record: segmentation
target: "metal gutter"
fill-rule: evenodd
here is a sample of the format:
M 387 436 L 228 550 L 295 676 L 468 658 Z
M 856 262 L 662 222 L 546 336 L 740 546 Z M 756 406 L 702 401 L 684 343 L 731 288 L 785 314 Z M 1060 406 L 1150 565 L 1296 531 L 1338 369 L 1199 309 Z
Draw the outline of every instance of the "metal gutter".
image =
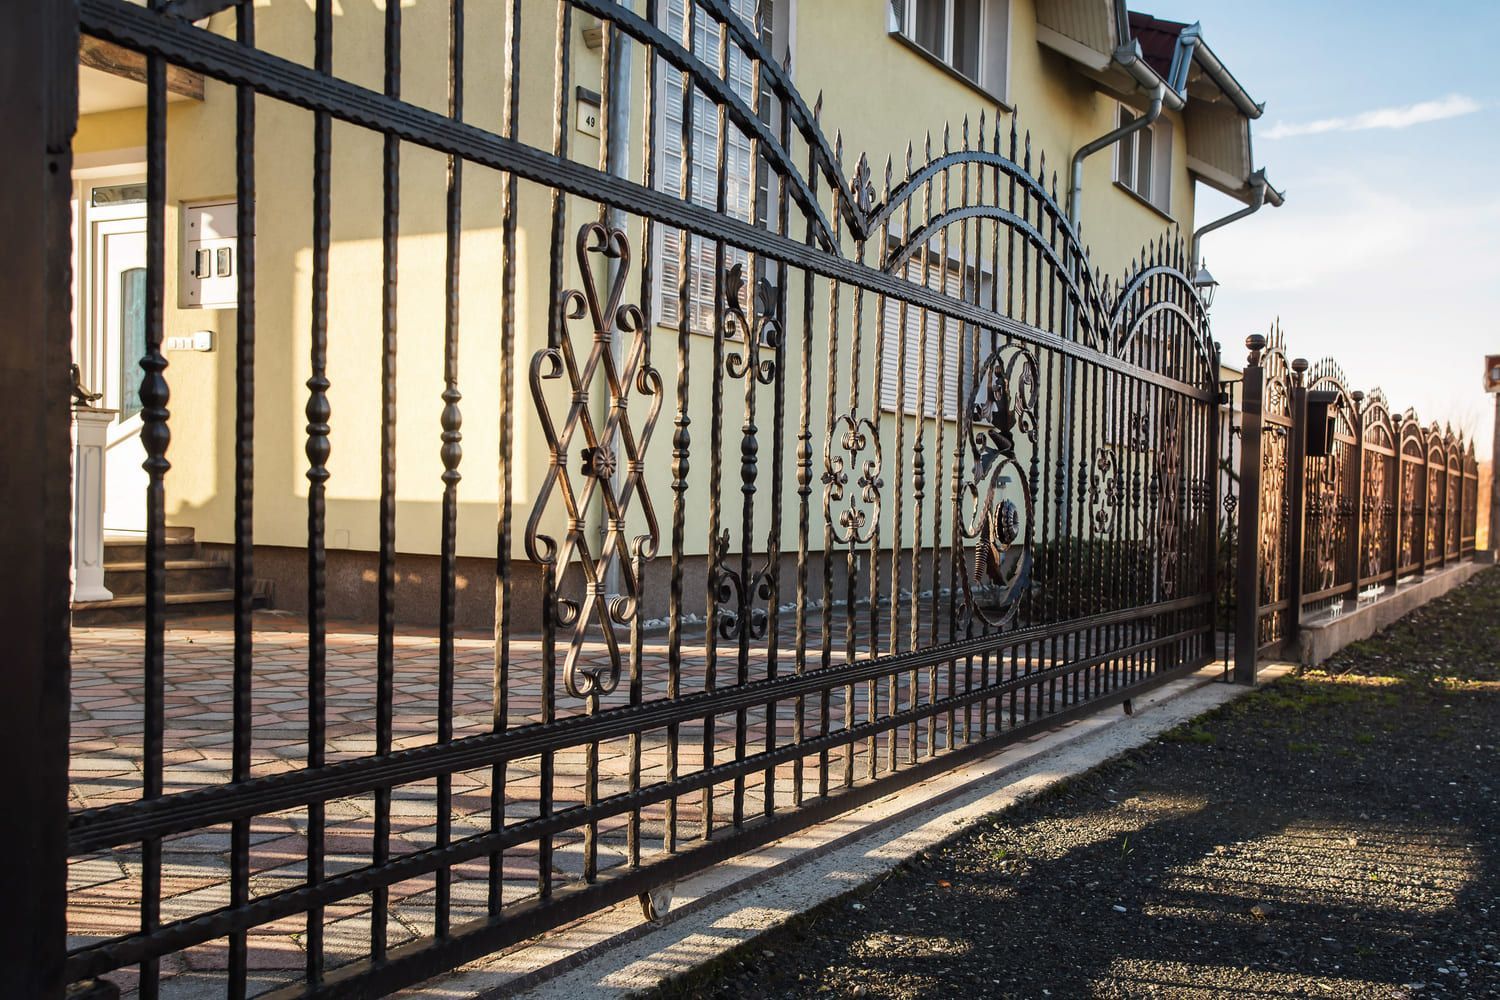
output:
M 1116 48 L 1113 54 L 1113 63 L 1125 72 L 1145 91 L 1155 91 L 1159 86 L 1163 91 L 1163 99 L 1166 106 L 1176 111 L 1181 111 L 1185 105 L 1184 96 L 1171 88 L 1167 83 L 1144 59 L 1138 41 L 1132 39 Z
M 1202 38 L 1201 24 L 1195 22 L 1180 33 L 1178 43 L 1179 49 L 1174 58 L 1173 68 L 1174 84 L 1178 75 L 1178 58 L 1182 56 L 1181 81 L 1180 85 L 1185 95 L 1188 70 L 1194 58 L 1205 72 L 1233 102 L 1238 110 L 1252 120 L 1260 117 L 1264 110 L 1264 103 L 1255 102 Z
M 1086 158 L 1108 147 L 1128 135 L 1148 127 L 1160 117 L 1167 92 L 1166 84 L 1159 82 L 1154 87 L 1149 108 L 1144 115 L 1136 118 L 1130 122 L 1100 136 L 1079 148 L 1072 158 L 1068 205 L 1069 221 L 1076 228 L 1079 222 L 1081 198 L 1083 186 L 1083 165 Z
M 1250 183 L 1252 193 L 1250 203 L 1245 207 L 1202 226 L 1193 233 L 1190 255 L 1190 260 L 1195 270 L 1201 266 L 1200 255 L 1201 238 L 1208 233 L 1221 228 L 1255 213 L 1268 202 L 1277 207 L 1284 203 L 1284 193 L 1275 191 L 1270 185 L 1263 168 L 1251 174 Z

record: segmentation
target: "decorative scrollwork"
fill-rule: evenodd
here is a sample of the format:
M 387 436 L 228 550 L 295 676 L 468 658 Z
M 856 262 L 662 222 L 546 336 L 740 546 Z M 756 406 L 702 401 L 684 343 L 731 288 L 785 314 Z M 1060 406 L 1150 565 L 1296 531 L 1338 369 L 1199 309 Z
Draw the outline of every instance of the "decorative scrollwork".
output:
M 1013 622 L 1019 609 L 1019 598 L 1029 581 L 1029 563 L 1034 532 L 1034 503 L 1032 485 L 1017 456 L 1017 433 L 1026 437 L 1034 453 L 1036 444 L 1038 371 L 1034 356 L 1021 345 L 1011 344 L 996 349 L 982 365 L 964 415 L 963 437 L 970 451 L 971 467 L 959 494 L 959 531 L 972 544 L 964 553 L 965 571 L 961 574 L 963 594 L 958 613 L 960 624 L 968 626 L 976 619 L 993 628 L 1004 628 Z
M 770 616 L 768 606 L 756 606 L 757 601 L 765 605 L 774 599 L 774 583 L 767 568 L 753 572 L 748 584 L 732 566 L 729 559 L 731 548 L 730 533 L 726 530 L 714 541 L 716 570 L 713 585 L 714 599 L 718 608 L 716 629 L 720 638 L 727 640 L 761 640 L 766 638 Z
M 776 352 L 781 343 L 783 332 L 776 310 L 776 298 L 768 281 L 762 278 L 756 281 L 754 321 L 747 316 L 744 305 L 744 264 L 737 262 L 731 266 L 725 275 L 723 291 L 725 301 L 724 324 L 725 341 L 745 343 L 744 351 L 732 350 L 725 357 L 725 371 L 733 378 L 742 379 L 752 372 L 761 385 L 770 385 L 775 381 L 777 370 Z M 769 357 L 762 357 L 762 352 L 771 352 Z
M 631 254 L 626 232 L 591 221 L 579 229 L 574 247 L 583 288 L 566 290 L 561 296 L 561 319 L 547 346 L 532 356 L 530 382 L 539 421 L 550 452 L 550 465 L 539 488 L 525 532 L 525 551 L 550 574 L 553 622 L 570 631 L 561 675 L 569 695 L 585 698 L 607 695 L 617 687 L 621 672 L 621 654 L 615 626 L 628 625 L 637 612 L 641 592 L 638 565 L 655 557 L 661 532 L 646 487 L 643 459 L 661 407 L 664 383 L 647 356 L 649 332 L 639 306 L 620 302 L 628 283 Z M 609 655 L 607 665 L 581 659 L 591 623 L 597 623 Z M 566 518 L 566 532 L 560 540 L 540 530 L 556 497 Z M 560 422 L 554 419 L 547 383 L 565 379 L 568 403 Z M 604 520 L 604 538 L 595 555 L 586 526 L 587 514 L 598 507 Z M 591 330 L 591 343 L 580 367 L 571 327 L 583 319 Z M 612 282 L 602 299 L 595 278 L 597 258 L 617 262 Z M 632 395 L 648 400 L 647 415 L 637 436 L 628 410 Z M 564 596 L 568 567 L 576 562 L 583 579 L 581 598 Z M 645 533 L 627 536 L 626 517 L 637 506 L 645 521 Z M 618 570 L 622 593 L 607 594 L 604 583 L 612 567 Z M 602 423 L 593 411 L 599 387 L 608 395 Z M 569 452 L 581 436 L 576 478 L 570 473 Z M 610 350 L 619 338 L 625 338 L 622 364 Z
M 1364 556 L 1364 575 L 1373 576 L 1385 571 L 1388 537 L 1385 528 L 1391 505 L 1387 496 L 1386 475 L 1386 461 L 1382 456 L 1376 455 L 1366 464 L 1364 488 L 1365 523 L 1363 533 L 1366 549 Z
M 1100 447 L 1095 450 L 1092 473 L 1088 481 L 1091 526 L 1096 535 L 1104 535 L 1111 531 L 1119 517 L 1120 509 L 1124 505 L 1125 483 L 1124 474 L 1114 449 L 1106 447 Z
M 1184 513 L 1181 495 L 1182 460 L 1179 402 L 1176 397 L 1169 397 L 1161 408 L 1160 444 L 1157 455 L 1156 480 L 1159 484 L 1158 541 L 1157 549 L 1160 596 L 1164 599 L 1176 598 L 1181 568 L 1181 526 Z
M 877 430 L 869 418 L 861 418 L 852 412 L 838 417 L 825 441 L 823 482 L 824 486 L 824 516 L 831 526 L 833 538 L 840 544 L 864 544 L 872 539 L 879 521 L 881 494 L 884 484 L 881 446 Z M 855 491 L 848 491 L 851 470 L 858 468 Z M 842 454 L 832 453 L 835 440 L 839 443 Z M 834 518 L 834 507 L 844 502 L 848 501 Z
M 744 344 L 725 356 L 725 372 L 733 379 L 745 380 L 745 421 L 741 430 L 741 491 L 748 511 L 756 491 L 759 445 L 754 406 L 756 385 L 773 385 L 778 375 L 778 354 L 784 336 L 773 287 L 763 278 L 756 282 L 753 318 L 745 312 L 745 265 L 734 263 L 725 274 L 721 283 L 725 341 Z M 731 540 L 728 530 L 712 540 L 713 556 L 710 585 L 715 605 L 716 632 L 721 638 L 746 642 L 765 638 L 770 616 L 768 608 L 754 606 L 757 601 L 768 605 L 776 596 L 769 552 L 764 565 L 752 571 L 749 556 L 750 538 L 741 540 L 745 548 L 738 571 L 730 565 Z

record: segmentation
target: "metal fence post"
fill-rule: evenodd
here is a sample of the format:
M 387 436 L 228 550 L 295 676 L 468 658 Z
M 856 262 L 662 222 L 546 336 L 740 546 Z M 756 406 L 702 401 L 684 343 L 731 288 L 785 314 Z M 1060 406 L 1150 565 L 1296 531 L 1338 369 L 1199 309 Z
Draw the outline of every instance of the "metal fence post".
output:
M 1259 637 L 1261 490 L 1262 456 L 1262 416 L 1264 385 L 1264 369 L 1261 364 L 1261 352 L 1266 344 L 1266 338 L 1256 333 L 1245 340 L 1249 353 L 1243 376 L 1241 399 L 1241 435 L 1236 572 L 1234 678 L 1237 683 L 1253 684 L 1256 678 Z
M 1207 443 L 1207 480 L 1204 506 L 1205 536 L 1205 590 L 1211 597 L 1207 613 L 1207 623 L 1210 630 L 1210 639 L 1216 658 L 1220 647 L 1218 635 L 1219 619 L 1217 599 L 1218 590 L 1219 526 L 1218 518 L 1222 507 L 1218 501 L 1218 484 L 1221 480 L 1220 463 L 1221 424 L 1224 419 L 1224 392 L 1219 378 L 1221 370 L 1221 345 L 1214 341 L 1212 367 L 1216 396 L 1211 415 Z
M 1353 423 L 1355 440 L 1353 461 L 1354 465 L 1353 479 L 1355 495 L 1354 499 L 1355 513 L 1351 541 L 1350 559 L 1352 564 L 1351 589 L 1350 597 L 1357 604 L 1361 593 L 1362 561 L 1364 541 L 1364 526 L 1366 491 L 1365 410 L 1362 404 L 1366 395 L 1360 389 L 1351 393 L 1355 411 Z
M 1283 650 L 1297 640 L 1300 630 L 1304 589 L 1306 480 L 1307 390 L 1305 373 L 1310 365 L 1305 358 L 1296 358 L 1291 363 L 1291 399 L 1292 419 L 1291 438 L 1288 453 L 1287 486 L 1289 501 L 1289 517 L 1287 547 L 1287 598 L 1286 623 L 1283 633 Z
M 1492 457 L 1490 470 L 1491 482 L 1487 539 L 1487 546 L 1492 555 L 1500 551 L 1500 391 L 1495 396 L 1495 411 L 1492 444 Z M 1476 504 L 1477 500 L 1478 479 L 1476 474 Z M 1476 512 L 1476 548 L 1477 546 L 1477 510 Z
M 58 1000 L 64 991 L 69 698 L 70 488 L 71 237 L 70 232 L 71 140 L 76 118 L 77 13 L 72 3 L 0 4 L 0 134 L 7 135 L 7 152 L 0 160 L 0 226 L 6 237 L 0 292 L 0 397 L 6 401 L 7 431 L 0 439 L 0 501 L 7 513 L 7 527 L 0 534 L 0 630 L 7 651 L 0 663 L 0 758 L 6 761 L 0 788 L 0 996 Z

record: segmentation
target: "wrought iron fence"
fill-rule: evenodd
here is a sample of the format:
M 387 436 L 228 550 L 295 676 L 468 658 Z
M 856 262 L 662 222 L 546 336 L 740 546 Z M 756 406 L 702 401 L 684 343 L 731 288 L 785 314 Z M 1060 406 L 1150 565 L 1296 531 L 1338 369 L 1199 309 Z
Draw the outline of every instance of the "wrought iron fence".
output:
M 537 24 L 535 6 L 503 4 L 505 88 L 498 127 L 480 127 L 465 115 L 464 3 L 450 3 L 446 110 L 402 99 L 402 4 L 385 5 L 383 83 L 377 88 L 337 75 L 331 0 L 314 3 L 302 62 L 257 44 L 252 2 L 80 0 L 76 29 L 144 56 L 148 301 L 141 395 L 149 488 L 141 700 L 138 794 L 70 812 L 66 852 L 76 860 L 114 853 L 139 870 L 138 925 L 76 941 L 47 988 L 135 969 L 141 997 L 159 996 L 170 957 L 218 940 L 227 941 L 226 995 L 245 995 L 257 940 L 293 926 L 307 963 L 271 996 L 363 996 L 400 987 L 638 894 L 1034 731 L 1113 704 L 1213 660 L 1220 426 L 1217 355 L 1179 243 L 1160 242 L 1118 283 L 1100 276 L 1058 202 L 1056 180 L 1016 122 L 983 118 L 880 167 L 860 157 L 850 170 L 763 37 L 727 0 L 633 8 L 603 0 L 566 1 Z M 164 333 L 169 63 L 234 87 L 234 160 L 240 241 L 234 368 L 235 639 L 221 706 L 231 716 L 229 781 L 194 785 L 174 773 L 167 725 L 166 488 L 173 468 Z M 307 589 L 304 756 L 277 774 L 256 771 L 254 569 L 258 218 L 279 196 L 255 183 L 269 141 L 256 122 L 267 105 L 302 111 L 312 140 L 306 457 Z M 368 750 L 329 752 L 328 492 L 340 371 L 328 352 L 334 123 L 380 138 L 380 319 L 367 341 L 380 358 L 378 621 Z M 492 699 L 484 726 L 456 716 L 455 507 L 474 458 L 463 451 L 462 393 L 474 382 L 459 361 L 461 241 L 473 165 L 499 172 L 502 303 L 501 464 Z M 396 618 L 396 426 L 428 419 L 442 468 L 440 607 L 433 711 L 416 721 L 402 709 Z M 431 313 L 442 332 L 444 382 L 438 419 L 395 398 L 403 152 L 418 148 L 446 157 L 445 292 Z M 574 17 L 602 20 L 600 164 L 569 155 Z M 163 880 L 182 836 L 227 830 L 230 862 L 226 897 L 163 911 Z M 522 328 L 516 303 L 519 215 L 538 200 L 547 206 L 545 334 Z M 521 139 L 522 39 L 554 38 L 550 147 Z M 308 848 L 273 889 L 251 891 L 253 833 L 266 817 L 296 817 Z M 608 160 L 618 66 L 630 51 L 645 110 L 627 124 L 638 167 Z M 324 936 L 329 916 L 357 901 L 369 907 L 367 928 L 354 952 Z M 416 800 L 432 819 L 420 846 L 393 837 L 394 804 Z M 547 449 L 539 468 L 516 459 L 516 435 L 536 425 Z M 682 109 L 670 167 L 659 105 L 671 92 Z M 728 191 L 737 148 L 755 196 L 737 212 Z M 352 840 L 335 806 L 365 801 L 371 824 Z M 458 812 L 459 780 L 488 789 L 482 809 Z M 647 604 L 665 589 L 666 635 L 651 634 Z M 204 27 L 200 18 L 233 7 L 234 37 Z M 533 498 L 526 524 L 511 524 L 513 498 Z M 704 149 L 700 123 L 717 119 L 716 140 Z M 50 81 L 65 92 L 74 85 L 66 65 Z
M 1302 617 L 1472 552 L 1477 478 L 1472 446 L 1347 389 L 1336 366 L 1288 364 L 1280 339 L 1253 338 L 1244 382 L 1226 385 L 1181 244 L 1161 241 L 1119 282 L 1102 277 L 1058 203 L 1056 181 L 1016 121 L 980 118 L 881 165 L 848 157 L 795 88 L 763 25 L 729 0 L 628 5 L 599 0 L 499 4 L 503 90 L 490 126 L 465 109 L 465 3 L 449 0 L 445 108 L 402 97 L 402 4 L 385 4 L 379 87 L 336 73 L 332 0 L 315 0 L 301 36 L 258 47 L 251 0 L 83 0 L 48 19 L 44 87 L 74 95 L 78 30 L 142 54 L 146 84 L 147 332 L 141 391 L 148 513 L 143 650 L 124 670 L 142 707 L 120 743 L 140 779 L 107 802 L 76 802 L 55 845 L 33 843 L 39 865 L 110 857 L 136 873 L 131 919 L 64 943 L 58 886 L 36 893 L 46 932 L 28 996 L 134 972 L 141 997 L 156 997 L 184 954 L 223 941 L 227 996 L 250 993 L 257 947 L 294 937 L 305 967 L 270 984 L 272 997 L 366 996 L 399 988 L 633 896 L 659 907 L 671 881 L 1061 721 L 1110 706 L 1213 660 L 1231 607 L 1241 652 L 1284 641 Z M 166 492 L 173 468 L 165 330 L 169 63 L 232 87 L 239 250 L 233 367 L 234 606 L 232 650 L 207 694 L 228 717 L 227 781 L 202 781 L 179 769 L 169 717 Z M 310 136 L 307 296 L 305 660 L 295 678 L 306 723 L 294 758 L 257 768 L 256 713 L 264 678 L 254 614 L 257 314 L 258 222 L 284 194 L 255 183 L 273 135 L 256 124 L 268 108 Z M 380 146 L 379 311 L 365 342 L 379 356 L 378 599 L 369 712 L 350 745 L 333 743 L 330 704 L 349 679 L 327 616 L 336 386 L 359 376 L 329 355 L 334 148 L 363 134 Z M 398 284 L 405 152 L 445 159 L 442 291 L 429 310 L 443 350 L 440 403 L 397 401 Z M 397 426 L 429 425 L 441 494 L 438 628 L 413 667 L 397 629 Z M 456 625 L 458 502 L 474 462 L 500 470 L 492 654 L 478 663 Z M 462 237 L 481 182 L 499 197 L 500 381 L 470 374 L 460 360 Z M 38 714 L 20 727 L 40 762 L 39 829 L 61 828 L 67 768 L 58 766 L 68 690 L 37 682 Z M 584 163 L 570 149 L 576 15 L 600 19 L 600 162 Z M 222 894 L 166 896 L 187 839 L 225 835 L 229 867 Z M 66 304 L 66 191 L 49 189 L 48 262 L 36 277 Z M 497 399 L 499 448 L 477 459 L 464 449 L 464 393 Z M 268 821 L 297 824 L 307 850 L 267 873 L 257 846 Z M 52 106 L 50 172 L 67 177 L 75 104 Z M 1332 395 L 1327 455 L 1306 453 L 1308 395 Z M 523 92 L 546 95 L 551 142 L 534 142 L 520 126 Z M 36 662 L 67 670 L 67 633 L 42 622 Z M 522 49 L 552 39 L 548 79 L 527 81 Z M 65 427 L 66 384 L 37 393 Z M 625 87 L 644 98 L 633 117 L 611 114 Z M 201 21 L 233 8 L 233 38 Z M 65 539 L 44 553 L 53 572 L 67 568 Z M 357 910 L 357 935 L 325 930 Z M 527 464 L 526 434 L 545 456 Z
M 1302 622 L 1348 610 L 1404 582 L 1474 554 L 1477 521 L 1478 467 L 1473 441 L 1435 423 L 1424 428 L 1415 412 L 1394 413 L 1383 391 L 1350 390 L 1338 364 L 1329 358 L 1310 367 L 1303 358 L 1289 361 L 1280 328 L 1265 336 L 1248 337 L 1249 359 L 1244 376 L 1240 481 L 1248 486 L 1239 499 L 1243 520 L 1237 549 L 1236 670 L 1243 676 L 1253 673 L 1254 658 L 1293 640 Z

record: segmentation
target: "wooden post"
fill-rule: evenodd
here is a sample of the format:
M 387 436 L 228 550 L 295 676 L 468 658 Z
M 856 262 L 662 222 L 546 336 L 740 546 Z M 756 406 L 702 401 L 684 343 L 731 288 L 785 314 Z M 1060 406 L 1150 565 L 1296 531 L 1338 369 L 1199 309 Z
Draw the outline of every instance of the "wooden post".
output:
M 0 661 L 0 803 L 0 996 L 59 1000 L 63 995 L 66 925 L 71 495 L 70 398 L 72 252 L 70 210 L 73 130 L 76 124 L 78 23 L 74 3 L 18 3 L 0 4 L 0 131 L 8 140 L 0 164 L 0 230 L 6 237 L 0 257 L 0 397 L 6 403 L 6 432 L 0 436 L 0 504 L 7 516 L 0 534 L 0 631 L 6 654 Z
M 1238 507 L 1239 517 L 1236 562 L 1236 592 L 1234 678 L 1237 683 L 1254 684 L 1256 679 L 1259 638 L 1261 491 L 1264 376 L 1260 355 L 1267 341 L 1263 335 L 1251 335 L 1246 342 L 1249 352 L 1242 382 L 1241 405 L 1241 441 Z

